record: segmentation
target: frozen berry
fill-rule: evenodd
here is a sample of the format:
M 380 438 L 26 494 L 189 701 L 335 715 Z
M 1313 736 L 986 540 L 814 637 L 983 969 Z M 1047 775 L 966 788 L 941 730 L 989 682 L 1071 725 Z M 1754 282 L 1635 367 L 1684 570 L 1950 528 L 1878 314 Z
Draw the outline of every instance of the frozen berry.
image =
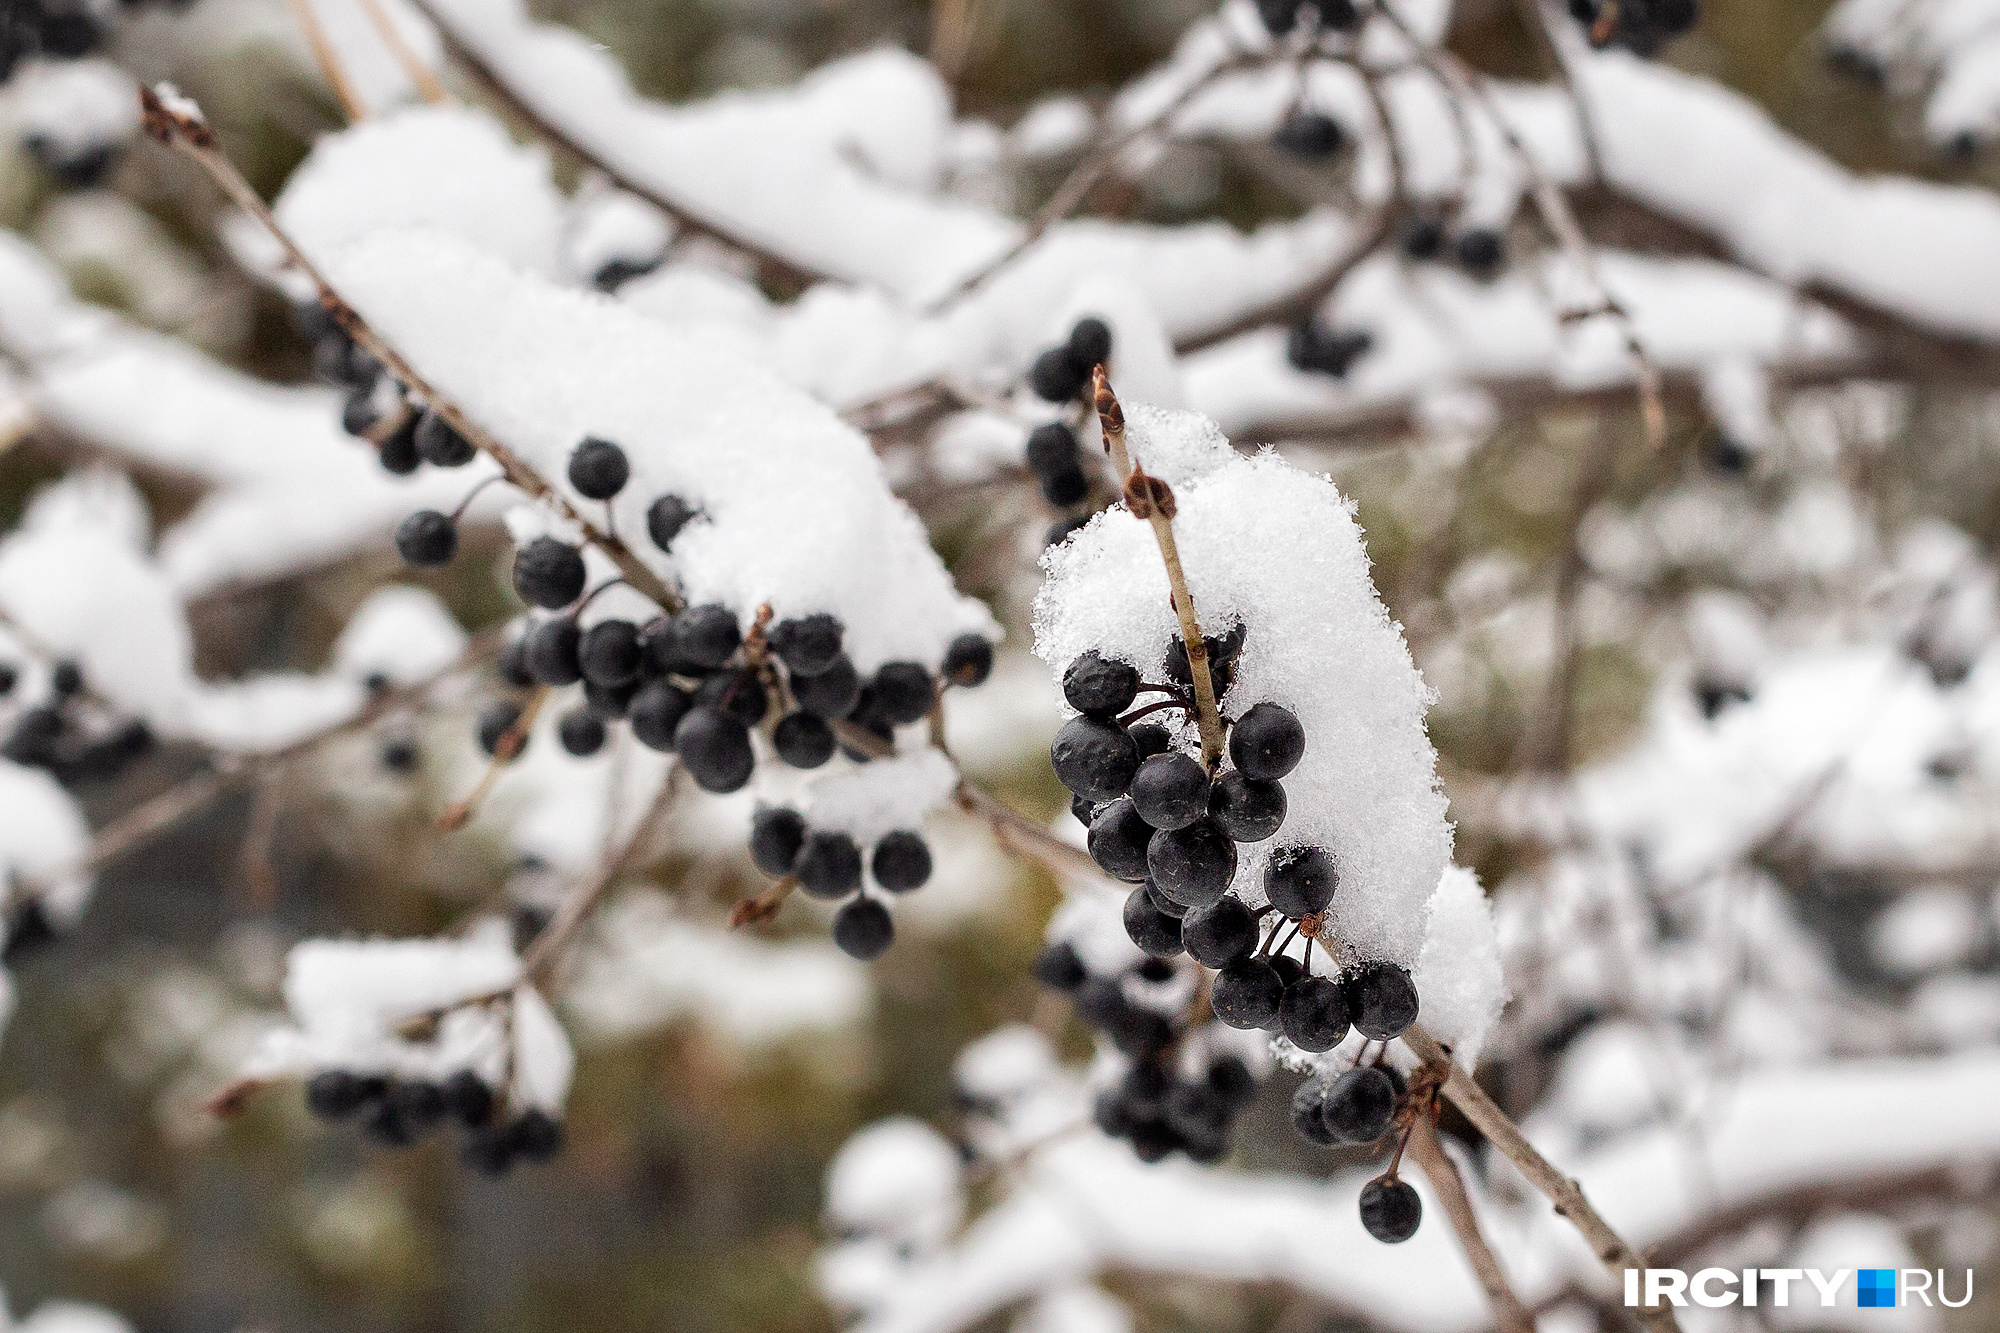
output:
M 1296 1046 L 1305 1051 L 1319 1052 L 1331 1049 L 1347 1037 L 1349 1016 L 1341 987 L 1329 978 L 1308 976 L 1289 985 L 1284 992 L 1279 1017 L 1282 1033 Z
M 1166 897 L 1148 879 L 1143 885 L 1154 905 L 1163 913 L 1178 920 L 1183 920 L 1191 909 Z
M 813 676 L 830 669 L 841 656 L 844 628 L 836 616 L 825 612 L 779 621 L 768 634 L 769 646 L 792 675 Z
M 439 1086 L 447 1112 L 457 1122 L 469 1128 L 476 1128 L 490 1122 L 496 1101 L 492 1088 L 472 1070 L 458 1070 Z
M 1170 958 L 1182 953 L 1181 922 L 1158 910 L 1143 886 L 1131 890 L 1123 909 L 1123 919 L 1126 931 L 1133 943 L 1151 957 Z
M 703 668 L 719 668 L 728 662 L 741 642 L 741 632 L 735 615 L 723 606 L 711 604 L 689 608 L 669 621 L 673 649 L 681 660 Z
M 1226 1025 L 1243 1030 L 1254 1030 L 1268 1025 L 1278 1016 L 1282 999 L 1283 986 L 1276 972 L 1262 959 L 1249 958 L 1232 964 L 1218 972 L 1211 993 L 1211 1005 L 1216 1017 Z
M 844 905 L 835 913 L 832 925 L 833 940 L 843 951 L 860 961 L 870 961 L 882 955 L 894 941 L 894 926 L 889 911 L 881 902 L 865 897 L 858 897 Z
M 575 619 L 564 616 L 541 621 L 528 633 L 525 661 L 528 672 L 536 683 L 553 687 L 567 686 L 581 680 L 582 670 L 579 658 L 581 634 Z
M 992 642 L 977 633 L 966 633 L 955 637 L 949 646 L 944 661 L 941 674 L 950 684 L 961 687 L 975 687 L 983 683 L 991 674 L 995 656 Z
M 646 517 L 648 536 L 662 552 L 670 551 L 672 542 L 699 512 L 679 495 L 667 494 L 659 497 L 649 506 Z
M 1294 1094 L 1290 1109 L 1291 1121 L 1298 1135 L 1320 1146 L 1335 1146 L 1341 1142 L 1326 1126 L 1323 1115 L 1327 1092 L 1327 1081 L 1319 1077 L 1314 1077 L 1301 1084 Z
M 907 724 L 919 721 L 928 713 L 936 699 L 936 687 L 928 671 L 918 663 L 905 661 L 888 662 L 878 669 L 870 684 L 876 707 L 883 716 L 892 723 Z
M 1489 279 L 1497 274 L 1503 266 L 1505 258 L 1504 244 L 1498 232 L 1487 228 L 1471 228 L 1460 234 L 1454 244 L 1454 255 L 1460 267 L 1476 279 Z
M 1394 1175 L 1386 1175 L 1369 1181 L 1360 1194 L 1359 1209 L 1364 1226 L 1375 1239 L 1384 1243 L 1399 1243 L 1410 1239 L 1420 1227 L 1422 1213 L 1421 1200 L 1413 1186 Z
M 1204 818 L 1179 830 L 1158 830 L 1148 843 L 1148 868 L 1151 879 L 1165 895 L 1189 907 L 1203 907 L 1221 898 L 1233 879 L 1237 861 L 1235 846 L 1213 822 Z
M 818 829 L 805 836 L 793 868 L 801 887 L 810 895 L 823 898 L 840 898 L 859 887 L 862 874 L 862 856 L 853 839 L 844 832 Z
M 1230 838 L 1239 843 L 1257 842 L 1273 836 L 1282 825 L 1287 812 L 1287 799 L 1283 787 L 1277 782 L 1259 782 L 1232 769 L 1216 779 L 1210 792 L 1209 814 Z
M 876 843 L 870 858 L 870 869 L 877 883 L 892 892 L 909 892 L 923 886 L 932 875 L 933 861 L 929 847 L 921 835 L 913 831 L 899 830 L 887 834 Z
M 1080 470 L 1082 456 L 1080 443 L 1074 431 L 1064 422 L 1050 422 L 1037 427 L 1028 437 L 1025 454 L 1028 467 L 1039 476 L 1044 477 L 1058 473 Z
M 551 610 L 569 606 L 582 594 L 586 578 L 586 568 L 580 550 L 554 538 L 545 536 L 535 538 L 517 552 L 513 567 L 513 582 L 516 592 L 529 604 Z
M 456 525 L 450 516 L 435 510 L 421 510 L 411 514 L 401 521 L 395 533 L 395 542 L 399 555 L 410 565 L 425 568 L 440 567 L 449 563 L 455 556 L 459 544 Z
M 1067 343 L 1068 349 L 1073 359 L 1088 371 L 1109 361 L 1113 344 L 1113 332 L 1107 322 L 1095 316 L 1088 316 L 1079 320 L 1072 328 Z
M 805 821 L 796 811 L 779 806 L 758 810 L 752 819 L 749 847 L 754 863 L 766 874 L 777 878 L 792 872 L 807 832 Z
M 571 485 L 582 495 L 592 500 L 609 500 L 622 491 L 630 477 L 630 465 L 624 450 L 613 442 L 589 436 L 572 452 L 566 472 Z
M 1071 791 L 1097 801 L 1112 801 L 1125 793 L 1138 766 L 1136 748 L 1128 735 L 1115 725 L 1086 716 L 1071 719 L 1060 728 L 1050 749 L 1055 775 Z
M 803 710 L 828 720 L 847 717 L 858 703 L 862 686 L 852 661 L 840 654 L 826 670 L 807 676 L 794 676 L 789 680 L 793 695 Z
M 1353 1024 L 1363 1035 L 1376 1040 L 1388 1040 L 1399 1036 L 1417 1020 L 1420 1005 L 1418 994 L 1407 970 L 1392 963 L 1374 963 L 1363 966 L 1346 976 L 1343 985 Z
M 747 728 L 740 722 L 715 708 L 697 707 L 691 709 L 681 718 L 674 731 L 674 749 L 699 787 L 714 794 L 738 791 L 748 782 L 754 767 L 754 756 Z
M 1087 980 L 1088 974 L 1072 945 L 1065 941 L 1047 945 L 1038 952 L 1031 969 L 1038 982 L 1058 992 L 1068 993 L 1077 989 Z
M 830 760 L 836 748 L 836 737 L 828 721 L 807 712 L 793 711 L 779 720 L 772 734 L 773 745 L 780 759 L 792 767 L 803 769 L 819 768 Z
M 1165 728 L 1155 723 L 1143 722 L 1129 728 L 1128 733 L 1135 745 L 1141 762 L 1155 755 L 1166 753 L 1171 747 L 1171 736 Z
M 384 769 L 400 776 L 407 776 L 416 772 L 420 763 L 420 753 L 414 742 L 406 737 L 397 737 L 384 742 L 379 752 L 379 760 Z
M 1387 1131 L 1394 1115 L 1397 1091 L 1389 1076 L 1378 1067 L 1368 1066 L 1348 1070 L 1333 1080 L 1325 1099 L 1323 1117 L 1328 1129 L 1339 1142 L 1351 1144 L 1372 1143 Z
M 51 671 L 49 689 L 56 699 L 68 699 L 79 693 L 85 684 L 82 666 L 74 659 L 64 658 L 56 662 Z
M 1138 672 L 1127 663 L 1103 657 L 1095 651 L 1087 651 L 1073 660 L 1065 670 L 1063 678 L 1064 695 L 1069 705 L 1087 716 L 1105 718 L 1115 716 L 1133 703 L 1140 683 Z
M 1277 853 L 1267 864 L 1263 880 L 1267 901 L 1286 916 L 1295 919 L 1325 910 L 1338 887 L 1338 875 L 1331 856 L 1321 848 L 1306 848 Z
M 1139 764 L 1130 786 L 1131 800 L 1141 818 L 1155 829 L 1173 830 L 1186 827 L 1206 815 L 1209 804 L 1209 778 L 1200 762 L 1184 754 L 1169 752 L 1145 760 Z
M 477 738 L 481 750 L 490 757 L 497 757 L 503 740 L 511 735 L 521 715 L 521 709 L 516 703 L 502 700 L 488 705 L 479 716 L 477 727 Z M 526 736 L 522 735 L 518 737 L 520 743 L 507 758 L 510 763 L 525 747 Z
M 1332 117 L 1318 111 L 1300 110 L 1292 114 L 1280 125 L 1273 138 L 1274 146 L 1287 153 L 1310 160 L 1322 160 L 1336 155 L 1344 144 L 1346 136 L 1339 122 Z
M 1147 848 L 1154 830 L 1138 813 L 1131 800 L 1121 798 L 1101 807 L 1090 821 L 1087 845 L 1090 856 L 1110 875 L 1125 882 L 1138 883 L 1148 875 Z
M 1034 393 L 1045 401 L 1059 403 L 1072 401 L 1080 395 L 1089 379 L 1092 367 L 1081 365 L 1066 344 L 1043 351 L 1036 359 L 1029 372 L 1029 384 Z
M 1089 494 L 1089 480 L 1081 468 L 1073 467 L 1063 470 L 1041 474 L 1038 479 L 1042 495 L 1046 502 L 1055 507 L 1067 507 L 1083 500 Z
M 1352 32 L 1361 25 L 1361 12 L 1353 0 L 1313 0 L 1319 13 L 1321 25 L 1327 30 L 1339 32 Z
M 1232 727 L 1229 742 L 1230 756 L 1237 770 L 1247 778 L 1259 781 L 1274 781 L 1288 775 L 1302 759 L 1306 743 L 1304 731 L 1295 715 L 1276 704 L 1260 703 L 1248 710 Z
M 696 706 L 714 708 L 747 727 L 755 726 L 762 721 L 768 710 L 769 699 L 759 675 L 750 668 L 735 668 L 717 672 L 704 681 L 695 696 Z
M 1255 949 L 1259 937 L 1258 918 L 1234 896 L 1225 896 L 1206 907 L 1190 909 L 1182 920 L 1182 940 L 1189 954 L 1208 967 L 1219 969 L 1225 968 L 1249 956 Z
M 426 410 L 419 419 L 414 441 L 418 455 L 426 462 L 438 467 L 453 468 L 468 464 L 476 455 L 476 448 L 436 410 Z
M 596 753 L 601 749 L 607 736 L 604 721 L 585 705 L 566 712 L 558 723 L 558 736 L 564 750 L 575 757 L 587 757 Z
M 634 736 L 643 744 L 656 751 L 667 752 L 674 749 L 677 727 L 692 707 L 692 697 L 685 691 L 665 681 L 650 681 L 633 696 L 628 706 L 627 714 Z
M 636 679 L 640 673 L 642 657 L 637 626 L 624 619 L 611 619 L 598 622 L 582 635 L 579 651 L 581 676 L 600 686 L 619 686 Z

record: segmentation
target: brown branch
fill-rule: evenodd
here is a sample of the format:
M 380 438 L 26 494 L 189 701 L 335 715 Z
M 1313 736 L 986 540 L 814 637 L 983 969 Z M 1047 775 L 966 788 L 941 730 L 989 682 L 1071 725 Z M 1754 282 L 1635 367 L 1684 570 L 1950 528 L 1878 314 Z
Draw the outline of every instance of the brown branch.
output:
M 476 814 L 497 784 L 502 773 L 519 755 L 526 744 L 534 722 L 550 696 L 550 686 L 541 685 L 536 687 L 519 713 L 495 741 L 493 753 L 478 782 L 468 795 L 442 812 L 436 822 L 440 831 L 451 832 L 463 828 Z
M 662 778 L 659 788 L 622 848 L 601 866 L 598 873 L 567 896 L 548 925 L 538 934 L 523 957 L 523 979 L 544 984 L 560 958 L 604 895 L 643 859 L 671 811 L 676 793 L 676 768 L 669 768 Z
M 321 304 L 340 324 L 345 332 L 407 389 L 415 391 L 460 434 L 497 463 L 511 485 L 554 510 L 617 566 L 629 585 L 671 613 L 682 608 L 680 597 L 618 537 L 600 528 L 532 468 L 415 370 L 412 364 L 359 315 L 283 228 L 227 156 L 220 151 L 206 122 L 197 114 L 186 114 L 168 107 L 151 89 L 140 88 L 146 131 L 199 164 L 233 201 L 254 217 L 284 250 L 294 266 L 315 284 Z
M 429 20 L 441 36 L 447 55 L 490 97 L 529 128 L 538 137 L 578 163 L 602 175 L 627 192 L 650 203 L 671 219 L 682 232 L 711 240 L 755 260 L 769 284 L 797 292 L 834 276 L 811 268 L 737 234 L 652 185 L 637 179 L 555 122 L 510 83 L 471 44 L 462 38 L 432 0 L 410 0 L 416 10 Z
M 452 100 L 433 72 L 417 57 L 379 0 L 360 0 L 365 16 L 423 100 L 434 105 L 448 104 Z
M 1593 109 L 1584 95 L 1560 41 L 1551 26 L 1554 19 L 1549 0 L 1514 0 L 1523 23 L 1542 50 L 1553 71 L 1566 90 L 1573 110 L 1591 184 L 1603 182 L 1605 174 L 1600 138 Z
M 325 30 L 313 8 L 312 0 L 288 0 L 291 10 L 302 31 L 312 55 L 348 121 L 357 122 L 368 117 L 368 109 L 354 88 Z
M 1192 679 L 1204 764 L 1212 771 L 1221 759 L 1223 732 L 1205 644 L 1185 578 L 1173 532 L 1174 495 L 1163 480 L 1148 475 L 1131 457 L 1125 442 L 1124 416 L 1102 365 L 1094 371 L 1094 403 L 1107 449 L 1123 486 L 1126 507 L 1150 524 L 1168 576 L 1173 604 L 1179 621 Z
M 1427 1113 L 1416 1116 L 1407 1143 L 1408 1155 L 1423 1170 L 1494 1312 L 1498 1333 L 1534 1333 L 1535 1324 L 1532 1316 L 1514 1292 L 1504 1270 L 1485 1237 L 1458 1168 L 1444 1150 Z
M 1420 1026 L 1412 1026 L 1402 1038 L 1425 1064 L 1444 1068 L 1443 1093 L 1529 1181 L 1553 1203 L 1557 1212 L 1575 1225 L 1598 1258 L 1614 1275 L 1648 1266 L 1644 1258 L 1611 1227 L 1587 1200 L 1577 1182 L 1558 1170 L 1532 1146 L 1511 1119 L 1450 1056 L 1448 1051 Z M 1654 1333 L 1680 1333 L 1672 1307 L 1664 1304 L 1657 1307 L 1642 1307 L 1636 1312 L 1641 1322 Z

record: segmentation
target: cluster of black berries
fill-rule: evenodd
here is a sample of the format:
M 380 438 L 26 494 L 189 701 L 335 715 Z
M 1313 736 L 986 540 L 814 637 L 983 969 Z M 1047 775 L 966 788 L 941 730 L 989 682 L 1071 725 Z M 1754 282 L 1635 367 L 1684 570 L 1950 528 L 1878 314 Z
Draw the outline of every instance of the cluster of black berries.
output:
M 1408 1086 L 1400 1073 L 1386 1064 L 1359 1065 L 1337 1074 L 1326 1071 L 1306 1081 L 1295 1092 L 1291 1107 L 1292 1124 L 1303 1138 L 1325 1146 L 1363 1146 L 1375 1143 L 1391 1130 L 1404 1106 Z M 1392 1168 L 1363 1187 L 1359 1213 L 1368 1232 L 1381 1242 L 1396 1243 L 1409 1239 L 1419 1228 L 1422 1213 L 1420 1197 Z
M 1499 231 L 1489 227 L 1472 226 L 1451 234 L 1443 217 L 1427 211 L 1418 213 L 1404 222 L 1399 237 L 1399 248 L 1404 256 L 1414 262 L 1450 262 L 1478 281 L 1490 281 L 1504 269 L 1507 257 L 1505 240 Z
M 1332 327 L 1319 317 L 1313 316 L 1294 326 L 1288 333 L 1286 348 L 1287 359 L 1293 367 L 1303 372 L 1327 374 L 1336 378 L 1344 377 L 1355 361 L 1373 348 L 1373 335 L 1365 329 L 1340 329 Z
M 330 1122 L 358 1121 L 365 1136 L 386 1147 L 409 1146 L 445 1124 L 456 1124 L 465 1131 L 463 1159 L 484 1175 L 504 1175 L 516 1162 L 541 1163 L 557 1154 L 564 1140 L 561 1122 L 540 1109 L 526 1109 L 510 1117 L 501 1116 L 500 1100 L 491 1087 L 471 1071 L 458 1071 L 442 1081 L 397 1078 L 335 1069 L 317 1073 L 305 1083 L 305 1102 L 314 1115 Z
M 115 779 L 133 762 L 152 752 L 156 740 L 144 720 L 105 718 L 83 698 L 84 676 L 75 661 L 58 661 L 50 672 L 48 694 L 43 701 L 20 708 L 0 748 L 0 756 L 22 766 L 44 769 L 66 786 Z M 18 672 L 12 664 L 0 663 L 0 699 L 11 695 L 18 685 Z
M 1074 325 L 1066 342 L 1039 353 L 1030 370 L 1028 383 L 1038 397 L 1052 403 L 1067 403 L 1077 400 L 1090 385 L 1095 368 L 1108 362 L 1112 348 L 1112 331 L 1105 321 L 1096 317 L 1084 317 Z
M 1355 31 L 1361 25 L 1361 13 L 1353 0 L 1256 0 L 1259 15 L 1267 29 L 1275 36 L 1287 35 L 1309 20 L 1316 21 L 1321 30 L 1346 33 Z
M 47 4 L 40 0 L 8 0 L 0 9 L 0 81 L 10 77 L 21 61 L 35 55 L 59 59 L 80 59 L 101 49 L 106 35 L 98 19 L 82 3 Z
M 774 877 L 794 876 L 800 888 L 813 897 L 829 900 L 848 899 L 834 915 L 832 937 L 843 951 L 864 962 L 880 956 L 894 941 L 893 920 L 884 902 L 863 890 L 864 865 L 877 886 L 895 895 L 921 888 L 929 879 L 934 865 L 930 849 L 920 833 L 908 830 L 892 831 L 876 841 L 867 855 L 849 834 L 835 830 L 813 830 L 794 809 L 762 808 L 753 817 L 749 846 L 757 868 Z
M 1599 48 L 1619 46 L 1641 57 L 1654 57 L 1668 42 L 1690 30 L 1698 20 L 1698 0 L 1569 0 L 1570 13 L 1585 29 L 1592 44 Z
M 1171 964 L 1151 957 L 1113 975 L 1092 975 L 1072 945 L 1063 941 L 1045 947 L 1033 965 L 1039 982 L 1072 998 L 1079 1016 L 1132 1062 L 1117 1085 L 1098 1094 L 1093 1118 L 1105 1134 L 1128 1141 L 1140 1159 L 1154 1163 L 1179 1150 L 1196 1161 L 1215 1162 L 1227 1153 L 1234 1124 L 1256 1092 L 1256 1081 L 1240 1058 L 1225 1053 L 1208 1058 L 1197 1076 L 1184 1076 L 1178 1055 L 1184 1036 L 1183 991 L 1174 985 L 1176 974 Z

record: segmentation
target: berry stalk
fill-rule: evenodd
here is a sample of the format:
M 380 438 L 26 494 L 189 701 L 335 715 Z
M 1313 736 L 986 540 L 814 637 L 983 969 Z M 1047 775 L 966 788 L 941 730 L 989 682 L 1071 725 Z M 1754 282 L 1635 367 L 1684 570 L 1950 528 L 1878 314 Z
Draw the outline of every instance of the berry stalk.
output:
M 1220 761 L 1224 738 L 1206 646 L 1194 609 L 1172 530 L 1173 496 L 1166 483 L 1145 473 L 1132 459 L 1125 442 L 1123 412 L 1101 364 L 1093 371 L 1094 403 L 1106 445 L 1123 488 L 1128 508 L 1150 523 L 1164 563 L 1187 654 L 1194 690 L 1204 766 L 1212 773 Z

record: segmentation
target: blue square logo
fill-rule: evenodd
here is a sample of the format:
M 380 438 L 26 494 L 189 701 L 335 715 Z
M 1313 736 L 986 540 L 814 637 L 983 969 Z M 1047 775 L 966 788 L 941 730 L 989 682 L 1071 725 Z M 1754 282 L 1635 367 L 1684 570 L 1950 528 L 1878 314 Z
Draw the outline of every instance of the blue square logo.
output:
M 1858 1305 L 1863 1308 L 1895 1307 L 1897 1303 L 1897 1269 L 1865 1269 L 1858 1271 Z

